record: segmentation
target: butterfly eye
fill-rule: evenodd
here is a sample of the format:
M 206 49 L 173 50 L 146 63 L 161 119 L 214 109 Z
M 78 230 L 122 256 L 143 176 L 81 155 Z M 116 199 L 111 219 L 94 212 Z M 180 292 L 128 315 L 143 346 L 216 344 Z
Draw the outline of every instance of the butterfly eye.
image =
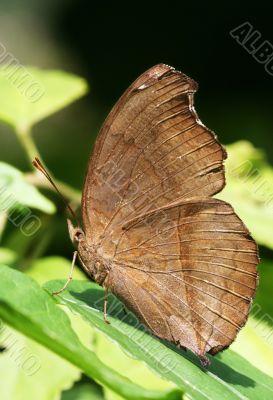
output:
M 83 232 L 81 230 L 77 230 L 74 234 L 74 239 L 76 242 L 80 242 L 83 236 Z

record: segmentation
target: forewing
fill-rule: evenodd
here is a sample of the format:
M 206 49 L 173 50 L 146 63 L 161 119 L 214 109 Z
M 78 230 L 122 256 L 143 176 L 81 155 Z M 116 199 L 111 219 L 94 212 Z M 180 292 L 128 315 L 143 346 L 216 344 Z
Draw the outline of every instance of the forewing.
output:
M 111 289 L 157 336 L 172 341 L 190 349 L 201 357 L 207 352 L 216 353 L 230 345 L 240 328 L 245 324 L 257 283 L 257 272 L 256 268 L 258 261 L 257 248 L 247 229 L 228 203 L 214 199 L 190 199 L 180 204 L 167 207 L 150 213 L 145 216 L 134 219 L 126 224 L 117 244 L 114 259 L 115 264 L 111 270 L 109 280 Z
M 110 240 L 115 227 L 140 214 L 166 205 L 173 201 L 201 195 L 207 197 L 219 192 L 224 186 L 223 160 L 225 156 L 225 152 L 213 133 L 204 126 L 198 118 L 193 107 L 193 94 L 197 89 L 197 85 L 192 79 L 168 66 L 161 64 L 152 68 L 139 77 L 129 88 L 117 103 L 104 123 L 96 143 L 89 165 L 84 188 L 82 205 L 84 229 L 88 240 L 98 243 L 103 239 Z

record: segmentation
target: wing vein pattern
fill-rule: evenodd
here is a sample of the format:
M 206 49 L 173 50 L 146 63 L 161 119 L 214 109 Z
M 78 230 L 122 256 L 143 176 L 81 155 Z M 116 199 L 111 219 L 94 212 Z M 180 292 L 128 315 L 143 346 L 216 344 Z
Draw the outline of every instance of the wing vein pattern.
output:
M 204 126 L 198 117 L 193 105 L 193 96 L 197 89 L 197 83 L 182 73 L 164 64 L 159 64 L 142 74 L 125 92 L 113 108 L 101 129 L 88 167 L 82 202 L 83 222 L 87 243 L 97 256 L 102 258 L 110 269 L 107 282 L 113 293 L 123 301 L 154 334 L 191 350 L 202 358 L 207 351 L 214 354 L 230 345 L 241 327 L 245 324 L 257 284 L 257 246 L 243 223 L 229 204 L 213 198 L 225 185 L 224 161 L 227 155 L 214 133 Z

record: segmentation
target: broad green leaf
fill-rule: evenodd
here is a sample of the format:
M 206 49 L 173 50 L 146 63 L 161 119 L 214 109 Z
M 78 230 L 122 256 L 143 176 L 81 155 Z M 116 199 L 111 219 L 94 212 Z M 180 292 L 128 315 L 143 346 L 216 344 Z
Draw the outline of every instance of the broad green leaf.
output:
M 206 372 L 201 368 L 199 362 L 191 353 L 176 349 L 176 347 L 150 336 L 139 324 L 135 316 L 130 313 L 124 314 L 122 305 L 114 296 L 110 296 L 108 304 L 108 317 L 111 324 L 105 324 L 103 320 L 103 304 L 104 290 L 97 285 L 89 282 L 73 281 L 67 290 L 57 297 L 58 301 L 81 315 L 89 322 L 121 347 L 128 355 L 144 362 L 163 378 L 172 382 L 185 391 L 191 398 L 198 399 L 255 399 L 259 398 L 271 399 L 273 395 L 273 379 L 256 368 L 245 359 L 231 350 L 227 350 L 213 358 L 211 367 Z M 60 286 L 60 281 L 46 283 L 46 288 L 51 291 Z
M 85 94 L 88 88 L 85 80 L 77 76 L 62 71 L 54 70 L 44 70 L 32 67 L 19 67 L 15 65 L 3 65 L 0 69 L 0 119 L 18 129 L 23 130 L 29 128 L 34 124 L 71 103 Z
M 262 371 L 269 375 L 273 377 L 273 348 L 272 344 L 273 340 L 272 333 L 272 326 L 270 329 L 267 324 L 260 320 L 250 317 L 249 321 L 243 330 L 241 334 L 239 334 L 237 339 L 234 343 L 231 348 L 239 354 L 248 359 L 251 363 Z
M 32 340 L 5 326 L 0 337 L 0 345 L 7 347 L 7 351 L 0 353 L 0 374 L 1 378 L 0 393 L 1 400 L 21 400 L 25 399 L 54 400 L 59 400 L 62 392 L 71 388 L 75 381 L 79 379 L 81 375 L 81 371 L 70 363 L 45 348 Z M 68 273 L 71 263 L 67 260 L 60 257 L 49 257 L 36 261 L 27 272 L 27 273 L 39 281 L 44 282 L 46 277 L 54 278 L 63 277 Z M 74 329 L 86 346 L 91 340 L 90 331 L 79 317 L 70 313 L 69 316 Z M 9 249 L 0 249 L 0 261 L 2 252 L 5 260 L 10 254 Z M 83 277 L 82 273 L 75 271 L 78 278 Z M 95 386 L 88 385 L 90 391 Z M 21 349 L 25 350 L 21 355 Z M 26 368 L 31 366 L 30 371 Z M 34 360 L 33 364 L 30 360 Z M 83 390 L 79 393 L 83 394 Z M 72 388 L 71 391 L 75 394 Z
M 55 212 L 55 205 L 45 197 L 31 184 L 26 181 L 22 172 L 10 165 L 0 161 L 0 211 L 19 209 L 23 213 L 28 213 L 29 211 L 27 207 L 35 208 L 47 213 L 51 214 Z
M 39 284 L 43 284 L 45 282 L 49 280 L 64 279 L 68 276 L 70 271 L 72 259 L 72 254 L 70 261 L 62 257 L 58 256 L 51 256 L 42 258 L 34 261 L 30 268 L 28 269 L 27 274 L 36 280 Z M 85 280 L 87 279 L 81 269 L 75 266 L 73 273 L 73 279 L 80 279 Z
M 143 363 L 133 360 L 124 354 L 119 347 L 106 339 L 104 335 L 96 333 L 94 340 L 95 342 L 95 352 L 105 364 L 114 369 L 119 365 L 119 372 L 121 373 L 136 383 L 143 386 L 148 389 L 159 389 L 161 390 L 175 387 L 168 382 L 164 381 L 151 372 Z M 61 257 L 54 256 L 56 257 L 48 257 L 35 261 L 27 272 L 27 274 L 35 279 L 39 284 L 43 283 L 47 280 L 58 279 L 68 276 L 70 268 L 71 262 Z M 73 279 L 87 279 L 83 273 L 79 268 L 75 268 L 73 275 Z M 107 399 L 116 399 L 121 397 L 119 396 L 106 387 L 106 391 L 108 394 Z M 90 337 L 94 332 L 90 332 L 92 328 L 89 324 L 84 324 L 89 326 Z M 77 328 L 77 334 L 82 338 L 81 332 Z M 80 391 L 82 396 L 84 392 L 83 387 Z M 75 394 L 72 388 L 71 393 Z
M 108 367 L 90 350 L 83 345 L 74 331 L 67 316 L 63 310 L 57 306 L 54 299 L 51 294 L 42 289 L 33 279 L 20 272 L 5 266 L 0 266 L 0 318 L 12 327 L 61 356 L 82 370 L 87 375 L 100 383 L 109 387 L 127 399 L 143 400 L 148 399 L 178 400 L 180 395 L 179 391 L 148 391 L 125 378 L 117 372 Z
M 148 389 L 159 389 L 161 390 L 174 388 L 174 384 L 162 379 L 148 368 L 146 364 L 129 356 L 118 346 L 106 336 L 98 332 L 96 336 L 95 345 L 95 349 L 96 353 L 103 362 L 111 368 L 116 368 L 117 365 L 122 374 L 136 383 L 143 386 Z M 122 398 L 107 388 L 105 388 L 105 396 L 107 400 L 119 400 Z
M 0 393 L 1 400 L 23 400 L 28 399 L 51 400 L 59 400 L 61 392 L 70 388 L 81 375 L 81 371 L 70 363 L 45 348 L 34 341 L 29 339 L 6 326 L 2 326 L 0 338 L 1 345 L 6 347 L 6 351 L 0 354 L 0 374 L 1 378 Z
M 250 317 L 245 328 L 240 333 L 232 348 L 241 355 L 248 358 L 251 363 L 267 374 L 273 376 L 273 320 L 272 297 L 273 267 L 273 261 L 262 261 L 259 266 L 260 283 L 257 291 L 257 295 L 253 304 Z
M 34 280 L 40 284 L 42 284 L 49 279 L 59 279 L 64 277 L 68 277 L 69 272 L 71 267 L 71 261 L 59 256 L 50 256 L 35 260 L 27 270 L 26 272 L 28 276 L 32 277 Z M 83 344 L 90 349 L 93 349 L 94 335 L 94 329 L 85 323 L 79 316 L 74 313 L 71 313 L 65 306 L 64 309 L 69 317 L 73 329 L 77 334 Z M 87 279 L 84 274 L 79 268 L 75 267 L 73 273 L 73 279 L 78 279 L 85 280 Z
M 260 150 L 254 148 L 251 143 L 245 141 L 241 141 L 227 146 L 228 158 L 226 162 L 226 174 L 227 184 L 225 188 L 217 197 L 231 203 L 238 214 L 246 224 L 251 233 L 260 244 L 273 248 L 273 189 L 272 185 L 273 179 L 273 169 L 266 161 L 264 153 Z

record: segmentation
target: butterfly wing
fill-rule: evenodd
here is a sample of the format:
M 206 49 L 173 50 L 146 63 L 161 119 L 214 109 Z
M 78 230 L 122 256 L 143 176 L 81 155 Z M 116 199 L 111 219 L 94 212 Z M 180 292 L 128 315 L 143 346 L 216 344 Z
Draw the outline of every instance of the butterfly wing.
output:
M 214 354 L 230 345 L 241 327 L 245 324 L 257 283 L 257 248 L 247 229 L 228 203 L 215 199 L 191 199 L 178 204 L 165 207 L 134 219 L 125 225 L 116 248 L 114 259 L 115 264 L 109 275 L 109 284 L 113 293 L 122 300 L 155 335 L 174 342 L 191 350 L 201 357 L 207 352 Z
M 213 133 L 204 126 L 198 118 L 193 106 L 193 95 L 198 85 L 185 75 L 161 63 L 139 77 L 129 88 L 114 107 L 103 125 L 90 160 L 85 184 L 82 203 L 84 228 L 87 241 L 111 267 L 106 284 L 157 336 L 170 340 L 190 349 L 201 357 L 207 352 L 216 353 L 230 344 L 246 320 L 257 283 L 257 247 L 244 225 L 228 204 L 209 197 L 221 191 L 225 183 L 223 161 L 227 155 Z
M 213 133 L 204 126 L 198 118 L 193 106 L 193 95 L 198 86 L 192 79 L 168 66 L 159 64 L 144 73 L 131 85 L 116 104 L 103 125 L 90 160 L 84 188 L 82 206 L 84 230 L 89 241 L 98 244 L 104 239 L 109 242 L 117 225 L 121 225 L 128 220 L 145 212 L 164 206 L 172 201 L 196 196 L 201 193 L 204 197 L 213 195 L 221 190 L 225 183 L 223 165 L 223 161 L 226 156 L 225 152 Z

